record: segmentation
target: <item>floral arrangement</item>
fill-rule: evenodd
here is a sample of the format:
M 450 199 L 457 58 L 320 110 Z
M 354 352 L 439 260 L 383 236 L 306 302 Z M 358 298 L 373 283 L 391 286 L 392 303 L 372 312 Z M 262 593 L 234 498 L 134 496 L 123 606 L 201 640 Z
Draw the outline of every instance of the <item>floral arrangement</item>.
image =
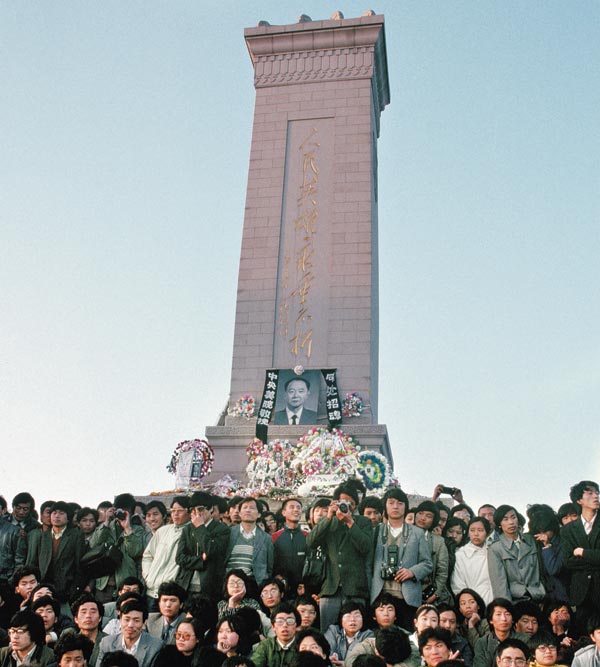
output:
M 360 451 L 359 458 L 359 472 L 368 491 L 387 488 L 392 482 L 393 476 L 391 468 L 387 459 L 384 455 L 379 452 L 368 450 Z
M 255 413 L 255 399 L 251 394 L 244 393 L 232 407 L 228 409 L 228 415 L 236 417 L 244 417 L 247 419 L 251 419 Z
M 201 479 L 205 477 L 211 472 L 214 460 L 214 451 L 212 447 L 206 439 L 195 439 L 181 442 L 176 446 L 167 469 L 172 474 L 176 475 L 176 480 L 177 488 L 188 487 L 200 484 Z
M 211 491 L 215 495 L 223 497 L 231 497 L 237 494 L 244 489 L 242 482 L 234 478 L 231 475 L 227 474 L 214 483 Z
M 251 493 L 272 494 L 279 490 L 289 489 L 293 481 L 293 477 L 290 462 L 294 449 L 292 443 L 288 440 L 272 440 L 267 444 L 255 438 L 249 444 L 246 449 L 249 461 L 246 470 L 248 477 L 248 488 Z
M 358 417 L 362 413 L 364 405 L 362 397 L 355 392 L 346 393 L 346 397 L 342 403 L 342 408 L 343 416 L 348 418 L 353 417 Z

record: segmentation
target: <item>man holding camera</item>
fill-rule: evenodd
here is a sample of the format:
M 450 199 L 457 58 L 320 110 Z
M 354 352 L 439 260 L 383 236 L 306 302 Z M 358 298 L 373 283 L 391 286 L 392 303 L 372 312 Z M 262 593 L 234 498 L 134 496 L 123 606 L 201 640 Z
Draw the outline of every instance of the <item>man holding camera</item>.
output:
M 398 599 L 398 624 L 407 630 L 412 630 L 415 611 L 422 602 L 422 580 L 432 573 L 432 560 L 430 547 L 423 530 L 405 522 L 405 514 L 408 507 L 408 498 L 402 490 L 396 487 L 388 490 L 382 500 L 387 523 L 378 526 L 375 538 L 375 548 L 371 584 L 371 601 L 375 600 L 382 591 L 388 592 Z
M 320 591 L 320 614 L 322 631 L 326 630 L 328 626 L 336 622 L 342 602 L 348 599 L 365 603 L 369 595 L 369 584 L 367 576 L 372 542 L 372 525 L 369 519 L 354 514 L 358 501 L 356 489 L 351 484 L 343 483 L 334 490 L 332 502 L 329 506 L 327 515 L 320 519 L 307 538 L 307 548 L 321 546 L 326 553 L 328 563 L 325 580 Z

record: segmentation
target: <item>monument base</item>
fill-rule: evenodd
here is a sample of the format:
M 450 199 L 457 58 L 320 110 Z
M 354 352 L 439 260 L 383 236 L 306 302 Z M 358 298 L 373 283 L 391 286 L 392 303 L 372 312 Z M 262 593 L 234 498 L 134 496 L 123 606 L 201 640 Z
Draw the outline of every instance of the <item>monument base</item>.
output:
M 255 419 L 238 426 L 214 426 L 206 428 L 206 437 L 214 449 L 215 455 L 212 472 L 204 481 L 208 483 L 214 483 L 227 474 L 246 483 L 247 477 L 245 472 L 248 461 L 245 449 L 255 436 Z M 393 459 L 386 425 L 373 425 L 342 423 L 339 428 L 346 434 L 357 440 L 362 450 L 372 450 L 380 452 L 387 458 L 391 468 L 393 469 Z M 308 431 L 310 426 L 273 426 L 269 427 L 268 434 L 269 440 L 280 439 L 287 439 L 294 443 Z M 240 422 L 244 422 L 244 418 L 239 418 Z

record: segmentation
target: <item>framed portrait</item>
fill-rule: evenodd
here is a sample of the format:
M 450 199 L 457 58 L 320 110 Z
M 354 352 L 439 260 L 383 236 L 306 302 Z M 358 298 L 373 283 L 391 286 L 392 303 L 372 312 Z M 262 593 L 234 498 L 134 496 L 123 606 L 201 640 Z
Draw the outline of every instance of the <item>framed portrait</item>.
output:
M 293 370 L 281 370 L 277 390 L 275 408 L 272 424 L 277 425 L 316 425 L 321 381 L 321 372 L 317 370 L 304 371 L 301 375 L 294 374 Z

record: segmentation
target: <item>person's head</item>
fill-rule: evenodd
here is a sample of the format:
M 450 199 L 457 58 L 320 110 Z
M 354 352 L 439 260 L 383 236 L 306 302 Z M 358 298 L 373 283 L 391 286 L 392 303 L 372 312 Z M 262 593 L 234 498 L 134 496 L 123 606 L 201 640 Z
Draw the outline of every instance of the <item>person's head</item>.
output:
M 528 511 L 529 521 L 528 525 L 530 534 L 534 535 L 541 534 L 545 534 L 549 540 L 558 535 L 560 528 L 559 518 L 552 508 L 546 505 L 536 505 Z
M 589 636 L 596 646 L 600 649 L 600 615 L 593 613 L 588 618 L 586 624 L 586 629 Z
M 133 495 L 129 493 L 123 493 L 115 496 L 113 504 L 114 507 L 129 512 L 130 515 L 133 515 L 135 508 L 136 503 L 135 499 Z
M 195 593 L 188 596 L 183 606 L 183 610 L 188 619 L 194 619 L 202 624 L 202 631 L 199 637 L 204 638 L 207 630 L 214 628 L 217 622 L 218 616 L 217 605 L 207 595 L 199 593 Z
M 15 570 L 12 579 L 12 584 L 15 594 L 20 597 L 25 601 L 28 600 L 33 590 L 39 583 L 41 576 L 39 569 L 34 566 L 23 566 Z
M 450 515 L 449 509 L 445 503 L 438 499 L 435 503 L 438 509 L 438 513 L 439 517 L 438 519 L 437 526 L 443 531 Z
M 221 521 L 221 518 L 228 513 L 228 503 L 226 499 L 222 497 L 218 496 L 213 496 L 213 518 L 217 521 Z
M 306 628 L 315 626 L 317 621 L 319 608 L 317 603 L 312 597 L 307 595 L 308 596 L 301 596 L 295 600 L 295 607 L 301 619 L 300 628 Z
M 559 633 L 565 632 L 571 622 L 571 613 L 568 604 L 562 600 L 555 600 L 551 599 L 544 604 L 544 613 L 546 618 L 552 627 Z
M 241 519 L 239 510 L 241 501 L 243 500 L 243 496 L 235 496 L 230 499 L 228 507 L 229 509 L 229 518 L 231 523 L 235 525 L 240 523 Z
M 300 377 L 292 377 L 285 383 L 284 388 L 286 396 L 286 403 L 289 410 L 295 411 L 304 405 L 310 394 L 310 383 L 306 378 Z
M 411 524 L 409 525 L 414 525 L 415 521 L 415 510 L 414 508 L 410 508 L 406 511 L 404 519 L 406 523 Z
M 260 596 L 262 603 L 269 611 L 280 604 L 285 594 L 285 586 L 281 579 L 277 578 L 272 578 L 262 583 L 260 589 Z
M 484 504 L 479 508 L 477 513 L 478 517 L 485 518 L 489 523 L 492 531 L 495 527 L 494 522 L 494 514 L 496 510 L 496 507 L 490 504 Z
M 124 602 L 121 606 L 119 619 L 123 637 L 126 641 L 135 642 L 140 636 L 145 622 L 148 616 L 147 605 L 143 602 L 135 599 Z
M 531 654 L 537 664 L 543 667 L 552 667 L 557 661 L 559 640 L 557 636 L 551 632 L 544 630 L 540 630 L 532 635 L 526 643 Z
M 98 523 L 98 511 L 92 508 L 85 507 L 77 511 L 76 516 L 77 523 L 80 529 L 85 536 L 91 535 L 94 531 Z
M 40 582 L 32 591 L 29 600 L 28 605 L 31 609 L 31 605 L 37 600 L 42 597 L 48 596 L 52 598 L 57 599 L 57 595 L 56 588 L 52 584 L 44 582 Z
M 9 633 L 10 645 L 11 649 L 21 654 L 26 654 L 32 649 L 34 645 L 43 646 L 45 642 L 45 633 L 44 624 L 41 616 L 29 610 L 22 610 L 14 614 L 10 621 L 8 633 Z
M 257 522 L 263 529 L 266 533 L 271 534 L 278 530 L 278 523 L 276 514 L 270 510 L 262 512 Z
M 318 523 L 321 518 L 326 517 L 328 512 L 328 508 L 332 501 L 328 498 L 318 498 L 315 502 L 310 508 L 309 517 L 309 523 L 314 526 Z
M 20 492 L 12 499 L 12 514 L 15 520 L 20 522 L 26 520 L 31 514 L 35 507 L 35 501 L 31 494 L 27 492 Z
M 224 585 L 224 598 L 227 599 L 233 595 L 240 592 L 240 590 L 248 591 L 249 583 L 248 577 L 244 571 L 238 568 L 229 571 L 226 575 Z
M 433 501 L 427 500 L 421 502 L 416 509 L 415 520 L 415 524 L 420 528 L 424 530 L 431 530 L 437 525 L 439 517 L 439 512 L 437 506 Z
M 98 512 L 99 516 L 98 522 L 102 524 L 105 520 L 106 511 L 112 507 L 112 502 L 106 500 L 99 503 L 96 508 Z
M 458 547 L 465 543 L 467 532 L 467 524 L 461 519 L 456 517 L 452 517 L 448 519 L 442 533 L 443 537 L 453 541 Z
M 525 667 L 529 656 L 529 650 L 526 644 L 521 640 L 514 638 L 507 638 L 498 645 L 496 652 L 496 663 L 497 667 Z
M 51 631 L 55 624 L 60 614 L 60 603 L 52 597 L 46 595 L 39 598 L 34 601 L 31 606 L 31 610 L 33 611 L 41 617 L 44 623 L 45 632 Z
M 175 644 L 178 651 L 184 655 L 188 656 L 192 654 L 202 639 L 203 635 L 203 629 L 201 623 L 195 619 L 186 619 L 180 622 L 175 631 Z
M 430 604 L 423 604 L 416 610 L 414 620 L 414 626 L 418 636 L 426 629 L 437 627 L 439 624 L 439 613 L 436 607 Z
M 484 618 L 485 614 L 486 606 L 482 598 L 475 590 L 466 588 L 466 589 L 461 590 L 455 598 L 455 609 L 459 622 L 462 623 L 465 619 L 469 619 L 475 614 L 479 615 L 480 618 Z
M 353 667 L 386 667 L 386 663 L 384 659 L 380 657 L 376 654 L 360 654 L 353 660 Z
M 40 520 L 43 525 L 47 528 L 51 527 L 50 517 L 52 504 L 53 506 L 56 501 L 54 500 L 47 500 L 42 503 L 40 507 Z
M 337 486 L 333 493 L 333 501 L 345 501 L 351 506 L 351 513 L 353 513 L 359 503 L 359 494 L 357 488 L 347 481 Z
M 0 495 L 0 516 L 4 516 L 7 512 L 7 502 L 4 496 Z
M 256 667 L 254 662 L 249 658 L 242 656 L 232 656 L 226 658 L 222 663 L 221 667 Z
M 51 508 L 50 521 L 53 529 L 61 529 L 71 523 L 74 513 L 72 506 L 68 503 L 63 501 L 57 501 Z
M 155 500 L 148 502 L 146 509 L 145 520 L 153 533 L 165 524 L 167 517 L 167 509 L 163 502 Z
M 487 538 L 491 532 L 491 527 L 489 521 L 484 517 L 473 517 L 469 523 L 467 533 L 469 542 L 471 542 L 474 546 L 481 547 L 485 544 Z
M 383 511 L 383 515 L 390 520 L 403 520 L 409 506 L 408 498 L 405 492 L 398 487 L 393 487 L 386 491 L 382 499 Z
M 188 500 L 187 496 L 175 496 L 172 501 L 170 509 L 170 513 L 171 519 L 174 525 L 179 526 L 183 525 L 189 521 Z
M 257 499 L 250 497 L 242 499 L 239 505 L 239 511 L 241 522 L 250 524 L 255 523 L 260 515 Z
M 598 497 L 599 487 L 597 482 L 589 480 L 582 480 L 571 487 L 569 495 L 571 502 L 582 507 L 582 502 L 586 496 L 590 498 L 594 496 Z
M 139 664 L 137 660 L 134 656 L 129 654 L 124 651 L 115 651 L 104 654 L 102 661 L 99 667 L 139 667 Z
M 450 605 L 445 603 L 441 603 L 438 605 L 439 619 L 439 626 L 447 630 L 452 635 L 454 635 L 456 631 L 458 623 L 457 615 L 455 609 Z
M 136 601 L 145 604 L 146 600 L 144 596 L 140 594 L 130 591 L 132 592 L 125 592 L 119 595 L 116 600 L 116 609 L 117 615 L 120 619 L 121 610 L 124 605 L 130 601 Z
M 498 507 L 494 514 L 494 523 L 497 529 L 504 535 L 513 539 L 517 538 L 519 531 L 519 515 L 516 509 L 512 506 L 504 504 Z
M 301 502 L 297 498 L 289 497 L 283 501 L 280 512 L 286 523 L 287 524 L 295 526 L 299 523 L 302 517 L 302 512 L 303 510 Z
M 486 619 L 496 633 L 508 633 L 513 628 L 514 608 L 511 602 L 504 598 L 496 598 L 490 602 L 486 608 Z
M 464 503 L 461 503 L 454 506 L 450 509 L 450 518 L 455 517 L 461 519 L 468 525 L 469 521 L 475 516 L 475 514 L 471 507 Z
M 411 653 L 411 648 L 410 641 L 407 634 L 399 628 L 395 626 L 381 628 L 376 632 L 375 645 L 376 653 L 384 660 L 386 664 L 394 665 L 406 661 Z
M 91 656 L 94 648 L 93 642 L 83 635 L 74 633 L 64 633 L 59 638 L 54 648 L 55 657 L 58 667 L 85 667 Z
M 383 507 L 382 500 L 375 496 L 365 496 L 360 503 L 358 508 L 359 514 L 369 519 L 374 526 L 378 525 L 382 521 Z
M 286 603 L 282 603 L 271 611 L 271 620 L 273 629 L 278 640 L 285 645 L 291 642 L 295 635 L 297 628 L 300 624 L 300 618 L 298 613 L 294 607 Z
M 178 616 L 181 611 L 182 606 L 186 598 L 187 594 L 186 590 L 173 581 L 167 581 L 160 584 L 158 591 L 158 605 L 160 613 L 170 622 Z
M 365 614 L 364 607 L 358 602 L 354 602 L 349 600 L 341 604 L 338 620 L 339 626 L 343 629 L 347 636 L 352 637 L 365 627 Z
M 531 635 L 535 634 L 539 629 L 542 622 L 542 616 L 539 607 L 530 602 L 523 601 L 515 604 L 514 609 L 513 621 L 515 626 L 516 631 L 524 634 Z
M 241 655 L 246 655 L 251 652 L 252 644 L 252 636 L 246 624 L 244 617 L 235 612 L 233 615 L 220 619 L 217 625 L 217 641 L 216 648 L 223 653 L 230 655 L 238 654 Z
M 576 503 L 571 502 L 565 503 L 560 506 L 557 513 L 559 521 L 562 526 L 566 525 L 569 523 L 578 519 L 580 515 L 580 507 Z
M 138 578 L 134 576 L 124 578 L 118 591 L 119 595 L 123 593 L 130 592 L 141 594 L 140 595 L 144 593 L 144 585 L 142 581 Z
M 309 627 L 307 628 L 303 628 L 298 632 L 297 637 L 296 644 L 299 652 L 311 652 L 325 659 L 329 656 L 331 649 L 329 643 L 323 634 L 318 629 Z
M 428 667 L 436 667 L 441 662 L 449 659 L 452 651 L 452 642 L 450 633 L 446 630 L 440 627 L 431 627 L 425 629 L 418 637 L 418 647 L 423 660 Z
M 372 605 L 372 617 L 379 628 L 390 627 L 396 624 L 396 622 L 398 615 L 397 602 L 395 597 L 387 592 L 382 592 L 377 598 Z
M 71 611 L 75 622 L 80 631 L 89 632 L 95 631 L 99 626 L 104 614 L 104 606 L 90 593 L 84 593 L 71 602 Z

